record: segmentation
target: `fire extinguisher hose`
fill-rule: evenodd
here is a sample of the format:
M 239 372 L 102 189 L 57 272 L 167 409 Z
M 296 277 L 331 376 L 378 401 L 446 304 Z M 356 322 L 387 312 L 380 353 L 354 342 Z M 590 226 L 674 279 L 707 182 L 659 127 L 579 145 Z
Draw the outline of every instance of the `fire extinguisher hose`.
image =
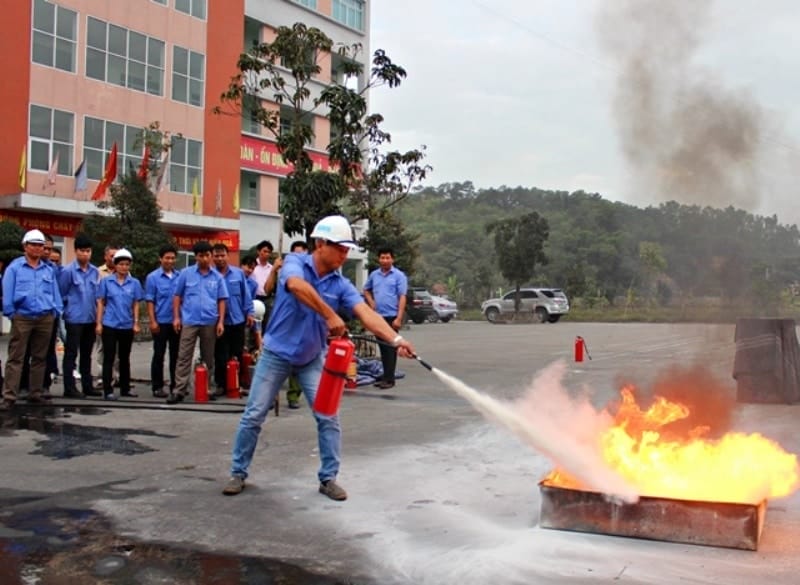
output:
M 394 345 L 388 342 L 375 338 L 362 335 L 350 334 L 351 339 L 358 339 L 366 341 L 375 343 L 389 347 L 394 347 Z M 412 357 L 418 361 L 422 366 L 431 371 L 433 370 L 433 366 L 424 360 L 417 354 L 413 354 Z

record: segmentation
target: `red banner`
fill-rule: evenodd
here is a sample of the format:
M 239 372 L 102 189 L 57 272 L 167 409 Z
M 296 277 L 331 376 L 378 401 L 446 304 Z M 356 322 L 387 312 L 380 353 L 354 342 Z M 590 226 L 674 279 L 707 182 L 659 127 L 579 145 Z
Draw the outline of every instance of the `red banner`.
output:
M 170 230 L 170 234 L 175 237 L 178 248 L 184 250 L 191 251 L 195 243 L 203 240 L 207 241 L 212 245 L 219 243 L 225 244 L 230 252 L 238 252 L 240 244 L 239 235 L 238 231 L 199 232 Z
M 275 143 L 268 141 L 247 136 L 241 136 L 240 149 L 240 161 L 241 167 L 252 170 L 284 176 L 288 175 L 291 171 L 293 166 L 285 162 Z M 329 171 L 330 167 L 327 155 L 308 151 L 315 170 Z
M 41 213 L 28 213 L 12 210 L 0 210 L 0 221 L 8 221 L 18 224 L 25 230 L 38 229 L 51 236 L 74 237 L 80 230 L 82 218 Z M 240 240 L 238 231 L 197 232 L 181 230 L 167 230 L 175 237 L 178 247 L 183 250 L 191 250 L 195 243 L 202 240 L 208 241 L 212 244 L 219 243 L 225 244 L 231 252 L 239 251 Z
M 27 230 L 38 229 L 51 236 L 73 237 L 79 231 L 82 218 L 41 213 L 34 214 L 11 210 L 0 210 L 0 221 L 7 221 L 15 223 Z

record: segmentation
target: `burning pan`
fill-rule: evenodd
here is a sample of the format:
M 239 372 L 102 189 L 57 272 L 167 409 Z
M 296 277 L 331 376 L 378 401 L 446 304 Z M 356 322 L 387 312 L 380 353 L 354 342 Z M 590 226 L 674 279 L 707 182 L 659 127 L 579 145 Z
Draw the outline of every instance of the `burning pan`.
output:
M 766 499 L 757 504 L 728 503 L 684 500 L 654 497 L 641 497 L 637 504 L 613 503 L 600 493 L 572 489 L 549 485 L 544 482 L 539 482 L 541 497 L 540 526 L 546 528 L 694 544 L 750 550 L 757 550 L 766 511 Z

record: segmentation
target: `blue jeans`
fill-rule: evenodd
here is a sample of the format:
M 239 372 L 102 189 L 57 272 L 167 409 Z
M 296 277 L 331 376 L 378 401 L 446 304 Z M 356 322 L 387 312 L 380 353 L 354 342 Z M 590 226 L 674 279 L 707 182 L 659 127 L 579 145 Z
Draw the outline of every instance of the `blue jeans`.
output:
M 269 410 L 282 386 L 290 374 L 294 374 L 309 405 L 313 404 L 322 371 L 324 353 L 304 366 L 295 366 L 264 348 L 256 365 L 251 385 L 248 401 L 238 427 L 234 442 L 232 457 L 231 475 L 243 478 L 249 476 L 247 471 L 252 460 L 260 432 Z M 320 482 L 335 479 L 339 471 L 341 444 L 341 429 L 338 416 L 329 417 L 320 415 L 311 409 L 317 423 L 318 442 L 321 464 L 318 474 Z

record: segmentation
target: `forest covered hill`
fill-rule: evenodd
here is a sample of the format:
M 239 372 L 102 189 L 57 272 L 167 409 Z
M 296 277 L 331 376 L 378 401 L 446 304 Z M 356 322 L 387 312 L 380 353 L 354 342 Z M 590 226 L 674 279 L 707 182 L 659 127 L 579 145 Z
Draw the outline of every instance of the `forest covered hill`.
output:
M 670 202 L 644 208 L 605 199 L 598 194 L 508 187 L 477 189 L 469 182 L 444 184 L 415 192 L 399 205 L 398 213 L 410 233 L 417 235 L 418 256 L 409 278 L 412 283 L 445 292 L 467 307 L 474 307 L 500 290 L 510 289 L 498 270 L 493 240 L 486 232 L 487 223 L 536 211 L 549 221 L 549 236 L 545 247 L 548 263 L 537 268 L 533 281 L 527 284 L 564 288 L 571 299 L 582 299 L 585 304 L 618 303 L 621 297 L 665 305 L 689 298 L 712 297 L 735 302 L 763 298 L 776 298 L 800 281 L 800 233 L 795 225 L 781 225 L 775 217 L 756 216 L 734 207 L 720 209 Z

